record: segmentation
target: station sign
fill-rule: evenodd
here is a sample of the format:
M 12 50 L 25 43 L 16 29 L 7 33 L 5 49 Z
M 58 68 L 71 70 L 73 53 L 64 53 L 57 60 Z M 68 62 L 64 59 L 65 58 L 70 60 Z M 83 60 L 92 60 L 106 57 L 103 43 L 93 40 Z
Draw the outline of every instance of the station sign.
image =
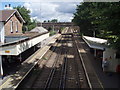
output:
M 11 52 L 7 50 L 6 52 L 5 50 L 5 53 L 9 53 Z

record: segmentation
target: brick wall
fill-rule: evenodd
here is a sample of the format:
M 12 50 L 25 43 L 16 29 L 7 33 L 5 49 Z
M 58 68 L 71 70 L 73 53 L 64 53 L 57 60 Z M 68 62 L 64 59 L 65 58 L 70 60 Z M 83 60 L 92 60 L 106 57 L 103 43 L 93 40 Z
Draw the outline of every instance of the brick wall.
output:
M 22 33 L 22 29 L 23 23 L 20 22 L 17 18 L 15 14 L 7 21 L 9 22 L 5 23 L 5 29 L 4 27 L 5 31 L 5 36 L 12 34 L 21 34 Z M 13 23 L 13 32 L 11 34 L 11 20 Z M 16 32 L 16 21 L 18 24 L 18 32 Z

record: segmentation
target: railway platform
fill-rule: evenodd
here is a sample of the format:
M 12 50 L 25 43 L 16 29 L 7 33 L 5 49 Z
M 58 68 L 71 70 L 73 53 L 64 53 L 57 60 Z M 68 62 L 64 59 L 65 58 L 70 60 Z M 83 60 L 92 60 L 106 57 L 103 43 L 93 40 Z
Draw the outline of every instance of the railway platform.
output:
M 22 63 L 19 70 L 15 73 L 6 77 L 3 78 L 5 79 L 0 79 L 0 90 L 4 88 L 14 88 L 12 89 L 16 88 L 21 81 L 21 80 L 25 78 L 24 77 L 29 71 L 30 73 L 31 68 L 35 65 L 36 65 L 37 61 L 42 58 L 43 55 L 48 51 L 51 46 L 51 44 L 53 44 L 57 39 L 60 35 L 61 34 L 57 34 L 53 36 L 52 37 L 47 39 L 44 41 L 43 40 L 42 47 L 39 49 L 32 55 L 26 60 Z
M 91 54 L 88 46 L 81 38 L 80 36 L 79 39 L 82 49 L 83 47 L 84 53 L 85 54 L 86 54 L 90 61 L 90 62 L 94 69 L 96 74 L 97 74 L 98 77 L 103 86 L 103 88 L 106 88 L 104 89 L 109 88 L 120 88 L 120 78 L 119 74 L 115 73 L 105 73 L 102 71 L 101 62 L 100 60 L 95 59 L 93 54 Z

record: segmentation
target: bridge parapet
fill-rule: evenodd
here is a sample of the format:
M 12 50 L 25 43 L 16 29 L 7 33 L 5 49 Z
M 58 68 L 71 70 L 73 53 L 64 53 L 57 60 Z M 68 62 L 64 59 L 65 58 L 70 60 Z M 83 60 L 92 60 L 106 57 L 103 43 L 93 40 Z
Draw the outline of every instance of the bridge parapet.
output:
M 47 29 L 49 29 L 49 27 L 53 28 L 53 26 L 55 30 L 57 30 L 61 28 L 62 27 L 66 27 L 75 26 L 75 24 L 71 22 L 54 22 L 56 23 L 50 22 L 45 22 L 43 23 L 42 24 L 42 26 Z M 37 23 L 37 26 L 41 26 L 41 24 L 41 23 Z

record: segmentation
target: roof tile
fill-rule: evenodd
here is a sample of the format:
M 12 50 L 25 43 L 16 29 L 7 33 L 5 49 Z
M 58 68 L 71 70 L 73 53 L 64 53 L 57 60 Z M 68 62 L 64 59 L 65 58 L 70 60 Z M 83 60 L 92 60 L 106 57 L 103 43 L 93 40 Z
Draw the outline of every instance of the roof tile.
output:
M 15 10 L 0 10 L 0 21 L 1 21 L 5 22 L 11 15 Z

